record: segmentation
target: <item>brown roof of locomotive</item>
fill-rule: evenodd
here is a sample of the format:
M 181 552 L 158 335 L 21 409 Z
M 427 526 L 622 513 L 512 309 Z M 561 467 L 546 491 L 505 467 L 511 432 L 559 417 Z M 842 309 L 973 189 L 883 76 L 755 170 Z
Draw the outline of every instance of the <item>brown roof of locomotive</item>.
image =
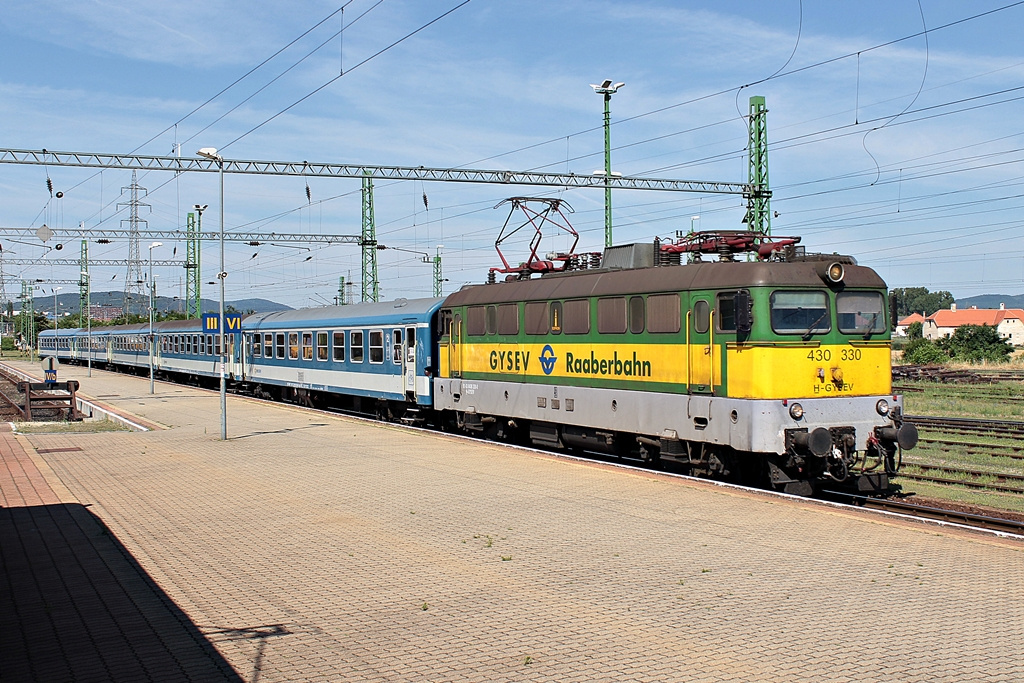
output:
M 824 286 L 824 282 L 816 270 L 823 262 L 800 261 L 796 262 L 712 262 L 632 269 L 579 271 L 531 279 L 483 285 L 468 285 L 448 297 L 444 306 L 453 306 L 533 300 L 541 300 L 709 289 L 733 289 L 764 286 Z M 885 288 L 885 282 L 871 269 L 863 266 L 845 265 L 845 275 L 842 287 Z

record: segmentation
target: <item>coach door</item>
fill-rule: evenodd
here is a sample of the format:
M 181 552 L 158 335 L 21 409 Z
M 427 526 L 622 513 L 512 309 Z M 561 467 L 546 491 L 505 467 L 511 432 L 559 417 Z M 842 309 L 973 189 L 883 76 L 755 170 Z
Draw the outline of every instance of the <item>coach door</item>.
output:
M 405 390 L 408 397 L 414 400 L 416 391 L 416 371 L 417 363 L 416 356 L 417 350 L 416 327 L 407 327 L 405 333 L 404 364 Z
M 711 300 L 708 295 L 697 295 L 691 298 L 691 305 L 687 316 L 688 320 L 688 349 L 689 371 L 689 389 L 691 393 L 712 393 L 712 317 L 713 313 Z
M 451 324 L 449 339 L 449 365 L 451 377 L 461 377 L 461 362 L 462 346 L 461 342 L 462 330 L 462 317 L 459 313 L 455 314 Z

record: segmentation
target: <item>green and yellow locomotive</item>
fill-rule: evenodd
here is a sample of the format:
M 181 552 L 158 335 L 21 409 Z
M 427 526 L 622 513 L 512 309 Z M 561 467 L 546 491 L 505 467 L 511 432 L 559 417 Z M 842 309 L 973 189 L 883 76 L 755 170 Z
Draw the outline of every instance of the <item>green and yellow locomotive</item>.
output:
M 447 298 L 440 311 L 439 374 L 435 381 L 435 406 L 457 427 L 499 437 L 523 437 L 544 446 L 606 452 L 674 463 L 688 471 L 752 483 L 768 482 L 779 490 L 805 495 L 833 485 L 880 493 L 888 487 L 887 475 L 898 468 L 900 451 L 917 444 L 916 428 L 902 419 L 901 398 L 891 393 L 890 323 L 885 284 L 875 272 L 845 257 L 804 254 L 793 239 L 776 240 L 752 233 L 697 234 L 672 244 L 627 245 L 608 249 L 598 269 L 557 269 L 548 262 L 530 264 L 505 282 L 465 287 Z M 719 261 L 701 261 L 701 254 L 717 254 Z M 745 251 L 755 260 L 736 260 Z M 532 278 L 530 270 L 548 271 Z

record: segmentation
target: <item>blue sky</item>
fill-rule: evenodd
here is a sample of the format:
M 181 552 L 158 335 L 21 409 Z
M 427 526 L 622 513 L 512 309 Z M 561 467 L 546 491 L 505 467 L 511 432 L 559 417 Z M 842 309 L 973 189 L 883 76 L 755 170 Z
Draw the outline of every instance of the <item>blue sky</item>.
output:
M 1024 125 L 1017 114 L 1024 91 L 1023 5 L 1006 1 L 720 2 L 474 0 L 382 54 L 373 55 L 458 5 L 462 0 L 353 0 L 340 12 L 220 96 L 212 97 L 339 8 L 341 1 L 297 0 L 287 3 L 7 0 L 0 16 L 0 147 L 168 155 L 180 144 L 182 156 L 215 146 L 228 158 L 589 173 L 603 166 L 602 101 L 588 85 L 609 78 L 627 83 L 612 99 L 613 169 L 629 176 L 745 182 L 748 97 L 766 96 L 774 234 L 800 235 L 809 250 L 849 253 L 878 270 L 890 286 L 951 290 L 956 296 L 1023 292 Z M 583 252 L 603 245 L 603 191 L 379 181 L 374 191 L 378 240 L 388 246 L 431 253 L 444 243 L 445 292 L 485 280 L 488 267 L 499 265 L 493 244 L 508 211 L 492 207 L 510 195 L 557 196 L 569 202 Z M 59 242 L 62 227 L 121 228 L 130 172 L 0 164 L 0 227 L 51 226 Z M 227 230 L 359 234 L 361 197 L 356 179 L 227 176 L 225 206 Z M 294 306 L 320 306 L 336 296 L 339 274 L 359 280 L 360 252 L 353 244 L 304 249 L 227 245 L 227 299 L 260 296 Z M 613 200 L 616 243 L 646 241 L 682 230 L 742 229 L 743 201 L 735 196 L 616 191 Z M 191 205 L 210 204 L 204 228 L 215 228 L 219 198 L 216 174 L 139 174 L 152 210 L 143 214 L 150 228 L 180 229 Z M 431 270 L 414 253 L 379 251 L 382 298 L 430 296 Z M 77 269 L 49 266 L 48 259 L 78 255 L 75 241 L 59 254 L 34 241 L 0 239 L 8 258 L 39 259 L 32 267 L 4 265 L 7 277 L 74 279 Z M 122 289 L 125 269 L 94 268 L 94 289 Z M 159 270 L 161 296 L 183 293 L 183 269 Z M 125 259 L 128 244 L 92 245 L 92 258 Z M 216 273 L 216 244 L 205 245 L 203 281 Z M 155 256 L 183 258 L 186 245 L 165 240 Z M 276 115 L 338 75 L 346 74 L 281 115 Z M 50 198 L 47 174 L 64 198 Z M 555 236 L 542 249 L 565 248 Z

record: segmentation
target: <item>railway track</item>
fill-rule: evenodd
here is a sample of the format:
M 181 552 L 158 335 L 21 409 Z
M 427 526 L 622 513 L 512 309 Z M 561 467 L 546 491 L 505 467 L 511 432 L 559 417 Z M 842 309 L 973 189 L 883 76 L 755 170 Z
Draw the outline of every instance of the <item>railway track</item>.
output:
M 892 476 L 893 480 L 898 478 L 937 483 L 963 486 L 971 488 L 1007 493 L 1024 494 L 1024 487 L 1010 484 L 1024 482 L 1024 475 L 958 468 L 942 465 L 936 465 L 913 463 L 905 463 L 905 467 L 913 467 L 923 472 L 917 473 L 906 472 L 904 468 L 898 473 Z M 986 478 L 990 478 L 995 481 L 981 481 Z
M 919 505 L 892 499 L 872 498 L 847 493 L 827 491 L 828 497 L 847 502 L 853 506 L 898 513 L 924 519 L 943 521 L 970 527 L 1024 536 L 1024 522 L 987 516 L 968 512 Z
M 906 415 L 905 419 L 915 424 L 918 428 L 926 431 L 976 435 L 980 434 L 1001 436 L 1024 437 L 1024 421 L 946 417 L 940 416 Z
M 947 439 L 933 438 L 919 438 L 919 445 L 927 445 L 930 449 L 948 452 L 957 451 L 970 455 L 985 455 L 993 457 L 1001 457 L 1021 460 L 1024 459 L 1024 448 L 1017 446 L 1005 444 L 995 444 L 976 442 L 959 441 Z

